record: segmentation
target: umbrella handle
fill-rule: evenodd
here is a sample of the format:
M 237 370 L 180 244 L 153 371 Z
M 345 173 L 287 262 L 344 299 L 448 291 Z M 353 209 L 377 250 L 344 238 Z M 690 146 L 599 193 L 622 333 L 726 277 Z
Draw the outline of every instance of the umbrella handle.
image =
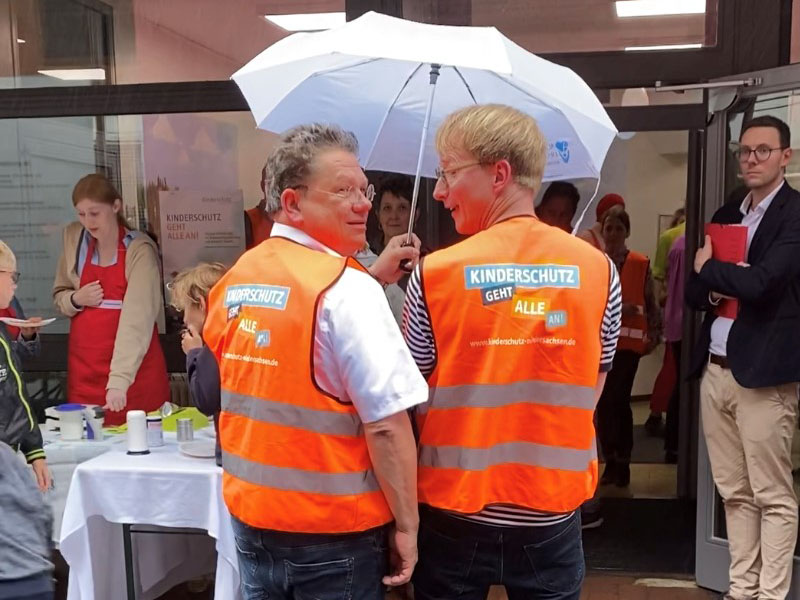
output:
M 400 262 L 400 269 L 405 272 L 409 274 L 413 272 L 413 263 L 411 259 L 405 259 Z M 413 244 L 409 239 L 401 244 L 402 247 L 413 246 Z

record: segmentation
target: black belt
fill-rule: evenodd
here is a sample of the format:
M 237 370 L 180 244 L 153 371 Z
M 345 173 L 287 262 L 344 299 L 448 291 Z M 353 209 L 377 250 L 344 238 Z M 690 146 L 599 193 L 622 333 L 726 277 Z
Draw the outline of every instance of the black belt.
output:
M 730 369 L 727 357 L 714 354 L 710 352 L 709 358 L 709 362 L 713 364 L 717 365 L 724 369 Z

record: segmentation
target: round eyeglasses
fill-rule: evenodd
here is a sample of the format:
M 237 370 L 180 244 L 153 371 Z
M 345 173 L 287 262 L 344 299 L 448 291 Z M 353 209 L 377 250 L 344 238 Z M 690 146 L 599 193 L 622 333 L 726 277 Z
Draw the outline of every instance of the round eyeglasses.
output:
M 757 162 L 763 162 L 769 159 L 772 153 L 772 152 L 785 150 L 785 147 L 778 147 L 774 148 L 764 145 L 760 145 L 754 148 L 733 143 L 730 146 L 731 151 L 735 159 L 743 163 L 749 161 L 751 156 L 755 156 Z
M 354 207 L 363 197 L 370 204 L 372 204 L 375 196 L 375 191 L 374 187 L 371 183 L 364 189 L 359 188 L 352 186 L 333 192 L 301 184 L 302 185 L 289 186 L 298 189 L 305 189 L 320 192 L 337 198 L 342 201 L 349 201 Z

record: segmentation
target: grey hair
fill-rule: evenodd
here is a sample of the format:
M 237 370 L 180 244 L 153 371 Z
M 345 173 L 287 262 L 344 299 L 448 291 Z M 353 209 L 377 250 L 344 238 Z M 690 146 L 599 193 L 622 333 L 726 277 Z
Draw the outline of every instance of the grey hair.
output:
M 329 149 L 340 149 L 358 155 L 358 142 L 354 134 L 336 125 L 315 123 L 296 127 L 285 133 L 267 161 L 267 172 L 269 187 L 266 196 L 266 213 L 273 215 L 281 210 L 281 194 L 285 190 L 302 184 L 310 174 L 311 164 L 321 151 Z

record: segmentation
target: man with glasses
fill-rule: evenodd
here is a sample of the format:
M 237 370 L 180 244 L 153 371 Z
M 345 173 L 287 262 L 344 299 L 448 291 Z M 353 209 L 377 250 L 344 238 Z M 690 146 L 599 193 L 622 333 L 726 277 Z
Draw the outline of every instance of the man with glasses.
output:
M 746 259 L 737 265 L 713 259 L 710 236 L 696 254 L 686 293 L 687 304 L 706 313 L 693 358 L 693 377 L 702 377 L 700 390 L 702 422 L 714 480 L 724 503 L 731 560 L 727 599 L 783 600 L 789 591 L 798 524 L 798 505 L 793 486 L 791 457 L 792 439 L 797 423 L 800 352 L 796 351 L 800 332 L 800 195 L 784 179 L 784 171 L 792 155 L 789 126 L 775 117 L 762 116 L 745 123 L 738 143 L 732 145 L 732 154 L 738 161 L 743 183 L 750 190 L 742 202 L 728 202 L 716 212 L 711 222 L 747 227 Z M 715 315 L 715 307 L 724 296 L 739 301 L 735 319 Z
M 404 310 L 404 334 L 415 359 L 431 388 L 430 401 L 417 408 L 419 427 L 420 562 L 413 578 L 416 600 L 443 598 L 485 599 L 491 584 L 505 585 L 509 598 L 578 599 L 584 572 L 579 506 L 594 495 L 599 473 L 592 415 L 613 358 L 620 325 L 620 287 L 616 270 L 608 257 L 563 230 L 543 224 L 534 214 L 534 199 L 542 180 L 548 144 L 533 118 L 505 105 L 480 105 L 460 110 L 447 117 L 435 136 L 441 164 L 433 196 L 451 212 L 458 232 L 472 237 L 425 257 L 410 278 Z
M 402 247 L 402 237 L 394 238 L 369 273 L 350 257 L 365 246 L 366 223 L 374 193 L 358 163 L 356 137 L 337 127 L 317 124 L 294 128 L 285 135 L 269 159 L 267 210 L 275 222 L 269 239 L 243 255 L 211 291 L 204 338 L 220 365 L 222 411 L 219 429 L 224 474 L 223 493 L 233 520 L 244 597 L 383 599 L 385 585 L 402 585 L 409 580 L 417 558 L 416 450 L 407 410 L 427 399 L 428 388 L 413 362 L 379 285 L 395 281 L 404 273 L 399 267 L 401 260 L 418 258 L 418 247 Z

